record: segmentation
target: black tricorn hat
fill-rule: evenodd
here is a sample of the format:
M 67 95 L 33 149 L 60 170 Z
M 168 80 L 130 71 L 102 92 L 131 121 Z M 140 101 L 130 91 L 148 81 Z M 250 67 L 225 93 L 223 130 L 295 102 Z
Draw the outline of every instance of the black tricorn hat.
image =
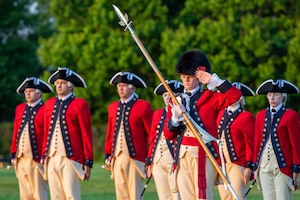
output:
M 53 92 L 52 87 L 47 84 L 47 83 L 40 79 L 35 77 L 29 77 L 31 78 L 26 78 L 20 85 L 16 90 L 16 92 L 20 94 L 24 92 L 26 88 L 33 88 L 38 89 L 45 93 L 51 93 Z
M 251 88 L 244 84 L 239 82 L 233 82 L 232 85 L 234 86 L 242 92 L 242 96 L 255 96 L 255 94 L 253 90 Z
M 166 80 L 166 81 L 170 88 L 173 92 L 174 93 L 182 93 L 184 89 L 184 87 L 182 83 L 176 80 Z M 155 88 L 154 93 L 156 95 L 161 95 L 166 92 L 167 92 L 167 91 L 162 83 L 161 83 Z
M 290 93 L 288 94 L 295 93 L 299 93 L 299 89 L 293 84 L 285 80 L 281 79 L 275 80 L 270 79 L 265 81 L 264 81 L 258 88 L 256 91 L 257 94 L 266 94 L 269 92 L 286 93 Z
M 179 74 L 194 75 L 196 70 L 202 70 L 211 73 L 211 66 L 209 61 L 206 55 L 201 51 L 196 49 L 192 49 L 185 52 L 181 55 L 177 63 L 175 72 Z
M 87 87 L 85 82 L 78 74 L 71 70 L 67 68 L 61 68 L 59 67 L 57 71 L 56 71 L 49 77 L 48 82 L 52 84 L 58 79 L 62 79 L 68 81 L 69 81 L 75 85 L 77 87 L 82 87 L 86 88 Z
M 118 72 L 111 78 L 110 83 L 111 84 L 116 86 L 118 83 L 122 83 L 131 84 L 133 85 L 137 88 L 147 88 L 147 86 L 146 84 L 140 77 L 133 73 L 129 72 Z

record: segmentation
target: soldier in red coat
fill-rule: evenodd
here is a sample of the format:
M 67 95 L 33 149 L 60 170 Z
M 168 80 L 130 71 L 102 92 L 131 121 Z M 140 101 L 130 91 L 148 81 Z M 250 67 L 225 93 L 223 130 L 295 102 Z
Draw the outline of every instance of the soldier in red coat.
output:
M 253 142 L 254 132 L 255 118 L 252 113 L 243 109 L 243 107 L 245 104 L 244 96 L 255 96 L 254 92 L 247 86 L 239 82 L 235 82 L 231 84 L 240 89 L 242 93 L 242 97 L 236 102 L 227 107 L 226 109 L 220 112 L 217 121 L 219 125 L 218 128 L 218 136 L 222 143 L 222 150 L 221 159 L 222 167 L 229 180 L 239 199 L 244 199 L 244 196 L 247 191 L 248 184 L 252 171 L 254 167 L 253 158 Z M 229 189 L 224 187 L 224 185 L 219 185 L 218 187 L 221 199 L 225 200 L 234 200 L 235 198 L 232 194 Z
M 176 187 L 177 184 L 175 179 L 173 178 L 174 144 L 175 140 L 166 140 L 163 132 L 163 128 L 166 115 L 167 109 L 170 99 L 170 95 L 161 83 L 155 88 L 154 93 L 156 95 L 162 95 L 165 104 L 165 108 L 161 108 L 155 111 L 153 115 L 150 136 L 150 145 L 146 162 L 147 168 L 147 176 L 150 177 L 153 175 L 156 187 L 157 192 L 159 199 L 164 200 L 176 200 L 180 199 L 180 197 Z M 184 88 L 183 84 L 180 82 L 175 80 L 166 81 L 175 96 L 182 93 Z
M 258 94 L 265 94 L 268 100 L 269 106 L 265 109 L 258 112 L 256 118 L 254 141 L 254 161 L 256 161 L 257 167 L 255 173 L 258 189 L 262 190 L 263 196 L 264 199 L 277 200 L 285 199 L 286 200 L 292 199 L 292 191 L 297 189 L 298 185 L 298 178 L 300 170 L 300 147 L 299 143 L 300 139 L 300 119 L 299 114 L 295 111 L 284 106 L 287 99 L 287 94 L 292 93 L 299 93 L 299 89 L 293 84 L 283 79 L 275 80 L 269 79 L 262 83 L 258 88 L 256 92 Z
M 179 99 L 182 103 L 177 106 L 168 106 L 166 125 L 164 127 L 164 134 L 167 139 L 172 139 L 177 138 L 175 154 L 175 164 L 177 175 L 177 180 L 179 192 L 182 199 L 213 199 L 213 192 L 217 173 L 195 136 L 186 126 L 183 122 L 182 112 L 186 112 L 197 125 L 201 127 L 209 133 L 215 138 L 217 138 L 217 116 L 220 110 L 224 109 L 231 104 L 239 100 L 241 93 L 237 88 L 232 86 L 229 81 L 220 79 L 215 73 L 211 75 L 211 67 L 208 59 L 202 51 L 192 49 L 182 54 L 176 66 L 176 72 L 179 74 L 185 89 Z M 215 142 L 211 141 L 206 144 L 214 157 L 218 159 L 218 151 Z M 208 89 L 204 89 L 204 84 L 207 84 Z M 221 92 L 213 91 L 216 88 Z
M 118 93 L 120 97 L 120 100 L 111 103 L 108 108 L 108 124 L 106 133 L 105 148 L 105 157 L 107 169 L 111 171 L 112 176 L 111 177 L 115 183 L 116 197 L 118 200 L 129 199 L 139 199 L 142 192 L 144 184 L 143 181 L 146 177 L 145 161 L 147 156 L 148 148 L 148 142 L 153 112 L 152 108 L 149 102 L 138 98 L 136 91 L 136 88 L 147 88 L 146 83 L 138 76 L 130 72 L 120 72 L 115 74 L 110 81 L 111 84 L 117 86 Z
M 19 185 L 20 199 L 44 200 L 48 199 L 48 187 L 47 183 L 43 178 L 43 170 L 39 163 L 42 153 L 42 143 L 44 135 L 44 131 L 43 129 L 44 123 L 43 119 L 44 113 L 44 105 L 41 98 L 42 98 L 43 93 L 48 93 L 52 92 L 52 88 L 45 82 L 35 77 L 31 77 L 25 79 L 17 89 L 17 93 L 24 93 L 26 101 L 26 103 L 19 104 L 16 108 L 15 113 L 14 124 L 11 147 L 10 149 L 11 157 L 11 162 L 15 169 Z
M 59 68 L 49 77 L 48 82 L 55 85 L 57 94 L 57 97 L 50 98 L 45 102 L 44 128 L 46 132 L 46 136 L 43 143 L 43 152 L 44 164 L 46 172 L 45 176 L 48 179 L 51 199 L 58 199 L 62 200 L 67 199 L 81 199 L 80 180 L 89 180 L 91 170 L 93 163 L 93 151 L 91 125 L 91 114 L 88 102 L 81 98 L 74 97 L 74 87 L 86 87 L 84 80 L 77 74 L 73 71 L 67 68 Z

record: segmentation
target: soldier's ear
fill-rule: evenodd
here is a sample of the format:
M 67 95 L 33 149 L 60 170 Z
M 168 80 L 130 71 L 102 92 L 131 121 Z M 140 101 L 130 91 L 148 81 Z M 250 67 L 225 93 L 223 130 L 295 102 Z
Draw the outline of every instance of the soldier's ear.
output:
M 284 104 L 282 105 L 285 105 L 287 100 L 287 93 L 282 93 L 283 99 L 282 103 Z

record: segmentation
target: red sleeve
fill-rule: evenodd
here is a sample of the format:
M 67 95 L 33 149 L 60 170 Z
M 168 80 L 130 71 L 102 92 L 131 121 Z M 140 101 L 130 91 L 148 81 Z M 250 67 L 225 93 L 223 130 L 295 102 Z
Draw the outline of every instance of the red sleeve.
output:
M 212 105 L 214 105 L 215 109 L 220 111 L 221 110 L 225 109 L 225 108 L 239 100 L 241 96 L 241 91 L 235 87 L 233 86 L 225 92 L 224 93 L 213 91 L 208 90 L 204 90 L 203 94 L 204 93 L 209 93 L 207 92 L 213 93 L 213 98 L 209 98 L 212 96 L 210 95 L 202 95 L 208 97 L 208 99 L 201 99 L 201 97 L 200 96 L 200 101 L 197 102 L 197 106 L 201 105 L 203 102 L 204 101 L 212 101 Z
M 84 157 L 85 160 L 93 160 L 93 148 L 92 135 L 91 126 L 92 128 L 91 119 L 91 115 L 89 106 L 86 100 L 81 101 L 83 102 L 80 107 L 78 118 L 79 118 L 79 124 L 81 132 L 82 140 L 83 143 Z
M 153 111 L 152 107 L 150 103 L 147 103 L 147 104 L 146 108 L 145 106 L 144 117 L 143 121 L 145 129 L 147 134 L 148 144 L 150 144 L 150 135 L 152 120 L 153 115 Z
M 254 138 L 255 120 L 254 116 L 249 112 L 248 111 L 244 111 L 244 115 L 242 120 L 245 122 L 241 126 L 244 137 L 245 145 L 246 145 L 245 148 L 246 152 L 245 153 L 246 157 L 246 161 L 249 162 L 253 163 L 253 149 L 254 145 L 253 142 Z
M 112 102 L 108 107 L 108 120 L 106 134 L 104 149 L 105 155 L 111 155 L 112 151 L 112 144 L 113 140 L 114 128 L 116 118 L 117 106 L 118 106 L 117 102 Z
M 26 103 L 22 103 L 17 106 L 15 110 L 15 114 L 13 127 L 12 140 L 10 150 L 11 156 L 14 157 L 16 153 L 17 149 L 17 145 L 16 143 L 18 131 L 21 125 L 23 114 L 26 107 Z
M 166 139 L 171 140 L 175 139 L 177 137 L 177 133 L 173 132 L 170 131 L 168 126 L 169 122 L 170 121 L 172 116 L 171 105 L 173 105 L 173 103 L 172 99 L 171 99 L 169 104 L 167 108 L 166 120 L 164 122 L 164 126 L 163 128 L 164 134 L 166 138 Z
M 46 152 L 47 145 L 49 132 L 50 130 L 50 124 L 52 117 L 52 113 L 56 99 L 56 98 L 52 97 L 54 98 L 50 98 L 45 102 L 44 106 L 44 134 L 43 143 L 42 152 L 42 156 L 45 156 Z
M 289 120 L 287 124 L 289 137 L 290 138 L 292 157 L 292 164 L 295 166 L 293 167 L 299 169 L 297 170 L 293 169 L 293 172 L 298 172 L 299 174 L 300 164 L 300 147 L 299 143 L 300 139 L 300 117 L 298 113 L 292 110 L 289 109 L 285 112 L 289 112 L 290 116 Z
M 262 134 L 264 127 L 264 120 L 266 113 L 266 109 L 259 111 L 256 116 L 255 122 L 254 139 L 254 144 L 253 159 L 254 163 L 256 163 L 258 158 L 258 156 L 257 158 L 260 148 L 260 147 L 262 140 Z

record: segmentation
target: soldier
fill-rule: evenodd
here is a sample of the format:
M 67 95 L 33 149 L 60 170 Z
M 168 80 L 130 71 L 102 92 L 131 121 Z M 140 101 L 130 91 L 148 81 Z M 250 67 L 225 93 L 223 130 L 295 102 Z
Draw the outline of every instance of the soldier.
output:
M 44 113 L 44 105 L 42 101 L 42 97 L 43 93 L 52 93 L 52 88 L 47 83 L 35 77 L 31 77 L 25 79 L 20 86 L 16 90 L 18 94 L 24 93 L 26 101 L 26 103 L 19 104 L 16 108 L 15 113 L 13 133 L 12 138 L 12 142 L 10 150 L 11 156 L 11 164 L 15 167 L 16 175 L 18 179 L 20 195 L 21 200 L 29 199 L 36 200 L 43 200 L 48 199 L 48 187 L 47 183 L 43 178 L 43 170 L 39 163 L 42 153 L 42 143 L 44 135 L 43 127 L 44 123 L 43 119 Z
M 155 111 L 153 115 L 150 136 L 150 145 L 146 162 L 147 168 L 147 176 L 150 177 L 153 175 L 159 199 L 164 200 L 176 200 L 180 199 L 180 197 L 176 187 L 177 184 L 173 177 L 173 170 L 174 140 L 166 140 L 166 139 L 163 133 L 163 129 L 167 108 L 170 98 L 169 94 L 161 83 L 155 88 L 154 93 L 156 95 L 162 95 L 165 106 L 165 108 L 161 108 Z M 182 83 L 175 80 L 171 80 L 167 82 L 175 96 L 182 93 L 184 88 Z
M 244 96 L 255 96 L 254 92 L 247 86 L 239 82 L 235 82 L 231 84 L 240 89 L 242 93 L 242 97 L 236 102 L 227 107 L 227 108 L 219 113 L 218 120 L 218 135 L 222 142 L 222 155 L 221 153 L 222 166 L 225 170 L 226 174 L 229 179 L 231 184 L 237 195 L 240 199 L 244 199 L 244 196 L 247 191 L 248 182 L 250 178 L 254 166 L 253 159 L 253 143 L 255 119 L 252 113 L 243 109 L 243 107 L 245 104 Z M 227 187 L 227 190 L 223 185 L 219 185 L 218 187 L 221 199 L 225 200 L 234 200 L 235 198 Z
M 107 169 L 111 171 L 112 175 L 111 178 L 115 181 L 116 198 L 120 200 L 127 199 L 139 199 L 143 189 L 144 184 L 143 181 L 146 177 L 145 161 L 147 156 L 148 148 L 148 140 L 153 112 L 152 108 L 149 102 L 138 98 L 136 91 L 136 88 L 147 88 L 146 83 L 139 77 L 137 75 L 130 72 L 119 72 L 111 78 L 110 83 L 117 87 L 120 100 L 111 103 L 108 108 L 108 123 L 105 144 L 105 157 L 107 165 Z
M 186 126 L 183 122 L 182 112 L 185 112 L 190 115 L 193 121 L 217 139 L 217 123 L 216 123 L 218 112 L 239 99 L 242 93 L 230 84 L 227 80 L 221 80 L 215 73 L 211 75 L 211 66 L 205 54 L 201 51 L 192 49 L 186 52 L 181 55 L 176 66 L 176 72 L 179 74 L 185 89 L 180 97 L 182 104 L 168 107 L 166 124 L 164 128 L 164 134 L 167 139 L 173 139 L 177 137 L 177 141 L 175 155 L 175 166 L 177 169 L 177 182 L 181 199 L 213 199 L 213 191 L 217 174 L 209 159 L 205 154 L 205 152 L 192 132 Z M 206 145 L 216 159 L 218 155 L 215 142 L 208 142 Z M 208 89 L 203 90 L 203 84 L 207 84 Z M 212 91 L 216 88 L 221 92 Z
M 262 83 L 258 88 L 256 92 L 258 94 L 266 94 L 269 105 L 267 108 L 262 110 L 257 113 L 256 119 L 254 141 L 254 161 L 256 161 L 257 169 L 255 172 L 256 179 L 258 183 L 258 189 L 262 190 L 263 196 L 264 199 L 277 200 L 285 199 L 286 200 L 292 199 L 292 191 L 297 189 L 298 183 L 298 178 L 300 170 L 300 148 L 299 144 L 300 138 L 300 118 L 298 113 L 291 109 L 286 108 L 285 104 L 287 100 L 287 94 L 292 93 L 299 93 L 299 89 L 293 84 L 283 79 L 275 80 L 269 79 Z
M 84 80 L 77 74 L 73 71 L 67 68 L 59 68 L 49 77 L 48 82 L 55 85 L 57 94 L 57 97 L 54 97 L 47 100 L 45 104 L 45 129 L 47 136 L 44 140 L 43 147 L 44 164 L 46 172 L 46 178 L 48 178 L 51 199 L 57 199 L 61 200 L 70 199 L 81 199 L 80 180 L 88 180 L 90 176 L 91 170 L 93 163 L 93 151 L 91 125 L 91 114 L 88 102 L 81 98 L 74 97 L 74 87 L 86 87 Z

